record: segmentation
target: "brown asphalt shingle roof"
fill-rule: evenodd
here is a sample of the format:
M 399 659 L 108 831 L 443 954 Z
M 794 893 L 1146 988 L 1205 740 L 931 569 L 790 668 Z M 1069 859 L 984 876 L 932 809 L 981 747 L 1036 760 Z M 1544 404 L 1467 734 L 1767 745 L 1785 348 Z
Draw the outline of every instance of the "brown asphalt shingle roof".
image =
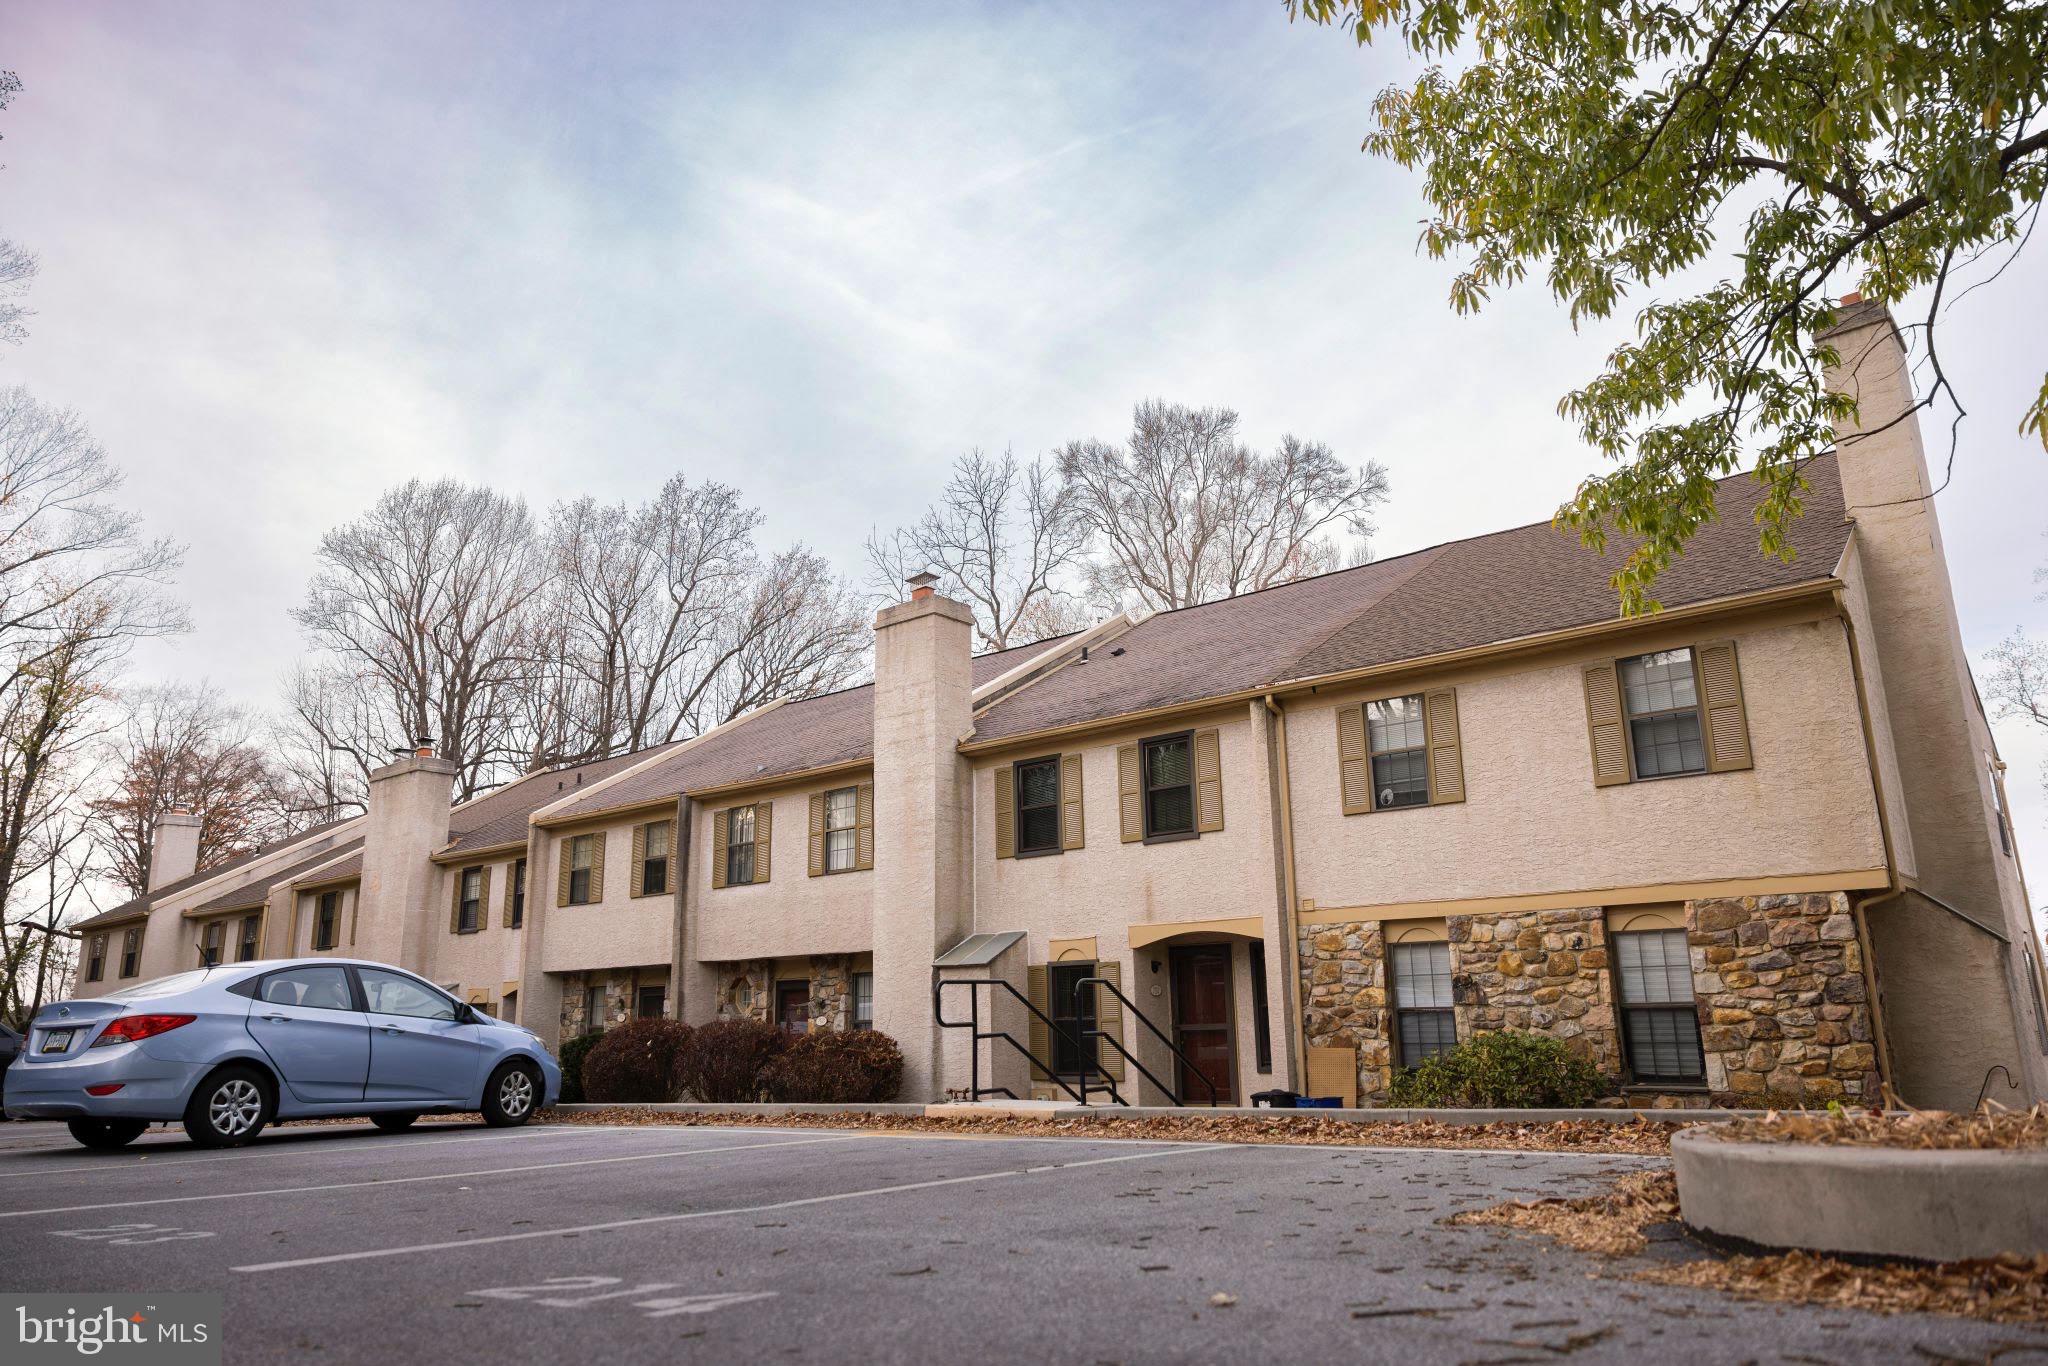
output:
M 195 917 L 230 910 L 263 905 L 274 888 L 339 857 L 346 851 L 354 850 L 358 868 L 363 840 L 359 836 L 304 859 L 279 866 L 252 881 L 243 883 L 207 901 L 185 911 L 184 916 Z
M 484 795 L 450 814 L 450 841 L 443 851 L 454 853 L 526 841 L 529 816 L 540 807 L 560 799 L 576 786 L 591 784 L 645 760 L 672 745 L 663 745 L 531 775 Z
M 355 816 L 314 826 L 297 834 L 208 867 L 69 926 L 73 930 L 97 928 L 140 916 L 160 899 L 173 896 L 202 882 L 244 866 L 264 856 L 317 837 Z
M 322 866 L 318 860 L 314 861 L 296 881 L 324 884 L 342 881 L 360 876 L 363 865 L 362 847 L 360 841 L 346 858 L 332 866 Z

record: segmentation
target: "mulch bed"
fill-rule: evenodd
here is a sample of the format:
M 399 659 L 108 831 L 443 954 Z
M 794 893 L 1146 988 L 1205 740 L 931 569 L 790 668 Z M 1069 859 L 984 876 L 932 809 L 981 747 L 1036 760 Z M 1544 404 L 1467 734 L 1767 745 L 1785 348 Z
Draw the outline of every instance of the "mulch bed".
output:
M 1716 1127 L 1714 1137 L 1735 1141 L 1883 1147 L 1924 1150 L 2015 1150 L 2048 1148 L 2048 1104 L 2025 1110 L 1984 1109 L 1972 1114 L 1933 1110 L 1886 1114 L 1871 1111 L 1775 1112 L 1760 1119 L 1741 1119 Z
M 1457 1125 L 1437 1122 L 1359 1123 L 1295 1114 L 1260 1115 L 1037 1118 L 1025 1116 L 927 1116 L 861 1114 L 777 1114 L 662 1112 L 625 1107 L 569 1114 L 543 1112 L 534 1122 L 617 1125 L 805 1127 L 911 1133 L 1237 1143 L 1585 1152 L 1666 1156 L 1673 1125 L 1643 1121 L 1625 1124 L 1585 1120 Z
M 1938 1264 L 1855 1261 L 1796 1251 L 1656 1266 L 1624 1273 L 1632 1280 L 1716 1290 L 1747 1299 L 1820 1305 L 1893 1313 L 1932 1313 L 1999 1322 L 2048 1323 L 2048 1257 L 2005 1256 L 1995 1259 Z M 1663 1171 L 1628 1175 L 1607 1195 L 1509 1204 L 1455 1215 L 1446 1222 L 1456 1226 L 1500 1226 L 1541 1233 L 1578 1250 L 1616 1258 L 1640 1252 L 1646 1244 L 1644 1229 L 1679 1218 L 1675 1177 Z

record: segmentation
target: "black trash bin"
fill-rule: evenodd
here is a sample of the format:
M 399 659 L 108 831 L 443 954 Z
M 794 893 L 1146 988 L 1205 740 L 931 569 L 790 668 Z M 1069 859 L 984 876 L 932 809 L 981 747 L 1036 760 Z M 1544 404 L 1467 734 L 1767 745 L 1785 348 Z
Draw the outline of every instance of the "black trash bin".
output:
M 1282 1089 L 1271 1089 L 1253 1094 L 1250 1099 L 1254 1108 L 1297 1108 L 1299 1100 L 1298 1093 Z

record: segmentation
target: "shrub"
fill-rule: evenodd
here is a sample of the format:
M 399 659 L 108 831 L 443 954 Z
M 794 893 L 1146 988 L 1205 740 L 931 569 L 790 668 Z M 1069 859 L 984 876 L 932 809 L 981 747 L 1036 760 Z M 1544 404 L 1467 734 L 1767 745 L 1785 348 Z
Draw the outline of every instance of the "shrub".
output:
M 633 1019 L 607 1032 L 584 1059 L 582 1082 L 585 1096 L 591 1102 L 663 1102 L 675 1099 L 673 1076 L 677 1054 L 694 1032 L 686 1025 L 670 1018 Z
M 858 1103 L 887 1101 L 895 1096 L 901 1081 L 904 1063 L 899 1047 L 890 1036 L 871 1030 L 818 1030 L 792 1038 L 786 1048 L 770 1062 L 761 1078 L 770 1099 L 779 1102 Z
M 1396 1074 L 1389 1092 L 1392 1105 L 1399 1107 L 1569 1108 L 1583 1105 L 1607 1091 L 1608 1082 L 1591 1063 L 1571 1050 L 1565 1042 L 1547 1035 L 1520 1031 L 1478 1033 L 1447 1052 Z
M 675 1087 L 699 1101 L 715 1103 L 748 1102 L 759 1100 L 764 1069 L 786 1045 L 789 1037 L 769 1024 L 749 1018 L 727 1018 L 698 1027 L 677 1054 L 673 1076 Z
M 584 1064 L 590 1052 L 604 1036 L 600 1030 L 571 1037 L 560 1046 L 558 1059 L 563 1075 L 561 1101 L 565 1103 L 578 1103 L 584 1100 L 582 1077 Z

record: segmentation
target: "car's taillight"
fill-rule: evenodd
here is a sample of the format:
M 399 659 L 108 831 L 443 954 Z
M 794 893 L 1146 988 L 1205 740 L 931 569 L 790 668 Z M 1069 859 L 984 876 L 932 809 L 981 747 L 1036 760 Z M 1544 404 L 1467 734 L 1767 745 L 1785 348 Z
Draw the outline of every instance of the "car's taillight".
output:
M 93 1047 L 142 1040 L 181 1027 L 194 1021 L 196 1016 L 189 1014 L 136 1014 L 118 1017 L 111 1021 L 94 1042 Z

